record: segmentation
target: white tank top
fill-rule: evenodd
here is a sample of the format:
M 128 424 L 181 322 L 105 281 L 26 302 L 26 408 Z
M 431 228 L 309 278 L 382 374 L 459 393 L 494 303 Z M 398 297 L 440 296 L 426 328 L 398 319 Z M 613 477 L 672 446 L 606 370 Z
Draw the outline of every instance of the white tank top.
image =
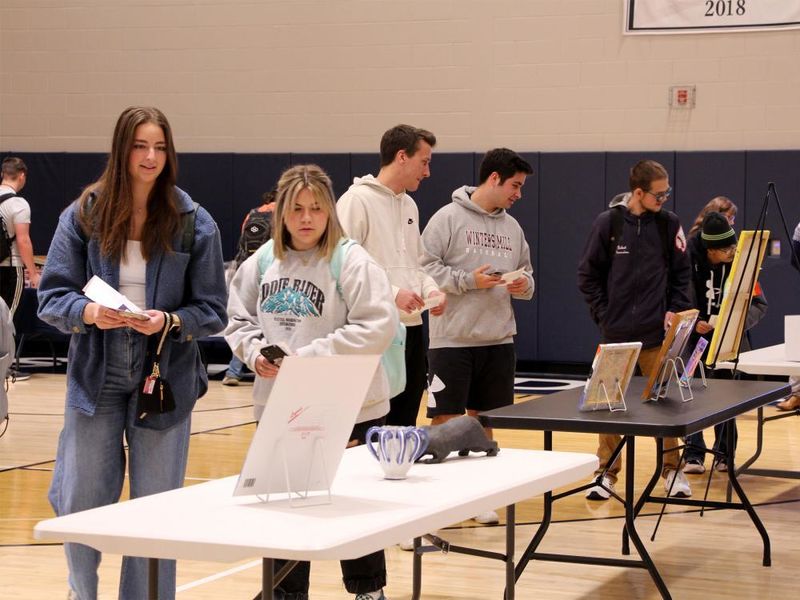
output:
M 145 283 L 146 275 L 146 261 L 142 255 L 141 250 L 141 242 L 137 241 L 129 240 L 126 243 L 126 255 L 120 264 L 120 280 L 119 291 L 135 304 L 142 310 L 146 309 L 146 289 Z

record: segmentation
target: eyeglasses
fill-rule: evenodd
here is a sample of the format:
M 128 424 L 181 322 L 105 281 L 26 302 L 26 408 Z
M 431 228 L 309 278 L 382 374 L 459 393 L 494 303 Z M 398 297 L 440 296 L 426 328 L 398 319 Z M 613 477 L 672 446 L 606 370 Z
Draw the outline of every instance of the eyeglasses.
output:
M 737 246 L 736 244 L 728 246 L 710 249 L 713 251 L 715 251 L 725 255 L 730 255 L 735 253 Z
M 673 191 L 671 187 L 669 187 L 664 192 L 654 193 L 648 190 L 644 193 L 652 195 L 655 198 L 657 202 L 662 203 L 667 201 Z

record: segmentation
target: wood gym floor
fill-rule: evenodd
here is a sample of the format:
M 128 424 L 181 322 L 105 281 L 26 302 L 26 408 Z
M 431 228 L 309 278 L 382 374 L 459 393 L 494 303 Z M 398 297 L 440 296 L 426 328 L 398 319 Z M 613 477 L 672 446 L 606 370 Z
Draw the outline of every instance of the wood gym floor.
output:
M 796 596 L 798 587 L 797 565 L 800 560 L 800 480 L 744 476 L 742 482 L 766 526 L 772 541 L 772 568 L 761 567 L 761 539 L 743 511 L 699 511 L 670 507 L 654 541 L 649 540 L 659 506 L 649 504 L 636 524 L 674 599 L 785 598 Z M 67 594 L 67 570 L 61 544 L 38 543 L 31 534 L 37 521 L 53 516 L 46 498 L 63 412 L 65 375 L 36 374 L 29 380 L 12 384 L 9 394 L 11 422 L 0 443 L 0 596 L 6 600 L 65 598 Z M 250 386 L 226 387 L 213 380 L 208 395 L 199 401 L 194 413 L 186 486 L 238 473 L 254 430 Z M 657 599 L 659 595 L 645 570 L 532 562 L 518 583 L 518 599 Z M 541 550 L 620 557 L 621 507 L 613 502 L 590 502 L 577 495 L 560 501 Z M 431 553 L 423 558 L 423 598 L 435 600 L 503 598 L 503 568 L 500 562 L 458 555 Z M 252 598 L 260 587 L 260 560 L 231 564 L 182 561 L 178 565 L 178 599 Z M 766 424 L 765 449 L 756 466 L 800 471 L 800 419 L 792 417 Z M 504 528 L 467 521 L 439 533 L 452 542 L 504 551 Z M 394 547 L 387 549 L 388 585 L 385 592 L 393 600 L 403 600 L 411 597 L 411 554 Z M 338 563 L 323 561 L 313 564 L 311 598 L 321 600 L 351 597 L 342 588 Z M 541 498 L 518 505 L 517 554 L 524 549 L 541 516 Z M 100 567 L 101 599 L 115 599 L 120 557 L 108 554 Z M 495 431 L 501 447 L 542 448 L 541 432 Z M 556 450 L 595 452 L 596 435 L 554 434 Z M 755 412 L 739 418 L 739 456 L 747 457 L 755 446 Z M 641 488 L 654 467 L 654 444 L 637 443 L 637 488 Z M 724 479 L 718 474 L 712 478 L 710 498 L 724 498 Z M 701 495 L 707 476 L 689 476 L 696 497 Z M 708 430 L 706 440 L 713 441 L 713 432 Z

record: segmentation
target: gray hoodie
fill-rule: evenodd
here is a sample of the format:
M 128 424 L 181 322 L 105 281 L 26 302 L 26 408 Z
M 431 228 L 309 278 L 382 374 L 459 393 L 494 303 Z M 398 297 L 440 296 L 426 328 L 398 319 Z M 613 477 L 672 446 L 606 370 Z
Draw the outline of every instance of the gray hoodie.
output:
M 430 220 L 422 235 L 424 251 L 423 265 L 427 273 L 432 276 L 441 290 L 447 293 L 447 309 L 443 315 L 430 321 L 430 348 L 449 347 L 472 347 L 512 343 L 516 327 L 510 295 L 504 285 L 488 289 L 477 289 L 472 271 L 485 264 L 490 264 L 495 271 L 508 272 L 523 268 L 530 284 L 527 290 L 515 299 L 532 299 L 534 288 L 529 248 L 519 223 L 502 208 L 489 214 L 470 199 L 475 187 L 463 186 L 452 193 L 453 202 L 439 210 Z
M 270 344 L 281 344 L 298 356 L 325 356 L 341 354 L 382 354 L 389 346 L 397 327 L 397 312 L 392 301 L 389 283 L 384 272 L 361 246 L 352 246 L 345 255 L 339 281 L 341 292 L 337 291 L 337 283 L 331 274 L 329 261 L 319 256 L 316 248 L 304 251 L 288 250 L 284 260 L 276 259 L 259 278 L 258 252 L 249 257 L 240 267 L 232 280 L 228 304 L 229 321 L 224 336 L 235 354 L 253 371 L 261 348 Z M 389 385 L 383 369 L 378 368 L 357 422 L 377 419 L 389 411 Z M 257 419 L 271 391 L 275 379 L 256 377 L 253 394 Z

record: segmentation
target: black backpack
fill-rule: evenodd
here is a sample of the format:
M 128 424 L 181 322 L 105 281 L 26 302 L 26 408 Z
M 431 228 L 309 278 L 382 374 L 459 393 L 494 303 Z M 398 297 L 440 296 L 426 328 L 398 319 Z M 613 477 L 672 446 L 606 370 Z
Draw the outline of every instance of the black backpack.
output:
M 272 221 L 272 212 L 261 212 L 256 209 L 252 209 L 248 214 L 239 241 L 239 248 L 235 259 L 237 266 L 258 250 L 258 248 L 271 239 Z
M 15 236 L 10 235 L 6 227 L 5 221 L 0 216 L 0 263 L 11 257 L 12 253 L 11 245 Z M 0 204 L 11 198 L 15 197 L 16 193 L 8 193 L 0 196 Z

